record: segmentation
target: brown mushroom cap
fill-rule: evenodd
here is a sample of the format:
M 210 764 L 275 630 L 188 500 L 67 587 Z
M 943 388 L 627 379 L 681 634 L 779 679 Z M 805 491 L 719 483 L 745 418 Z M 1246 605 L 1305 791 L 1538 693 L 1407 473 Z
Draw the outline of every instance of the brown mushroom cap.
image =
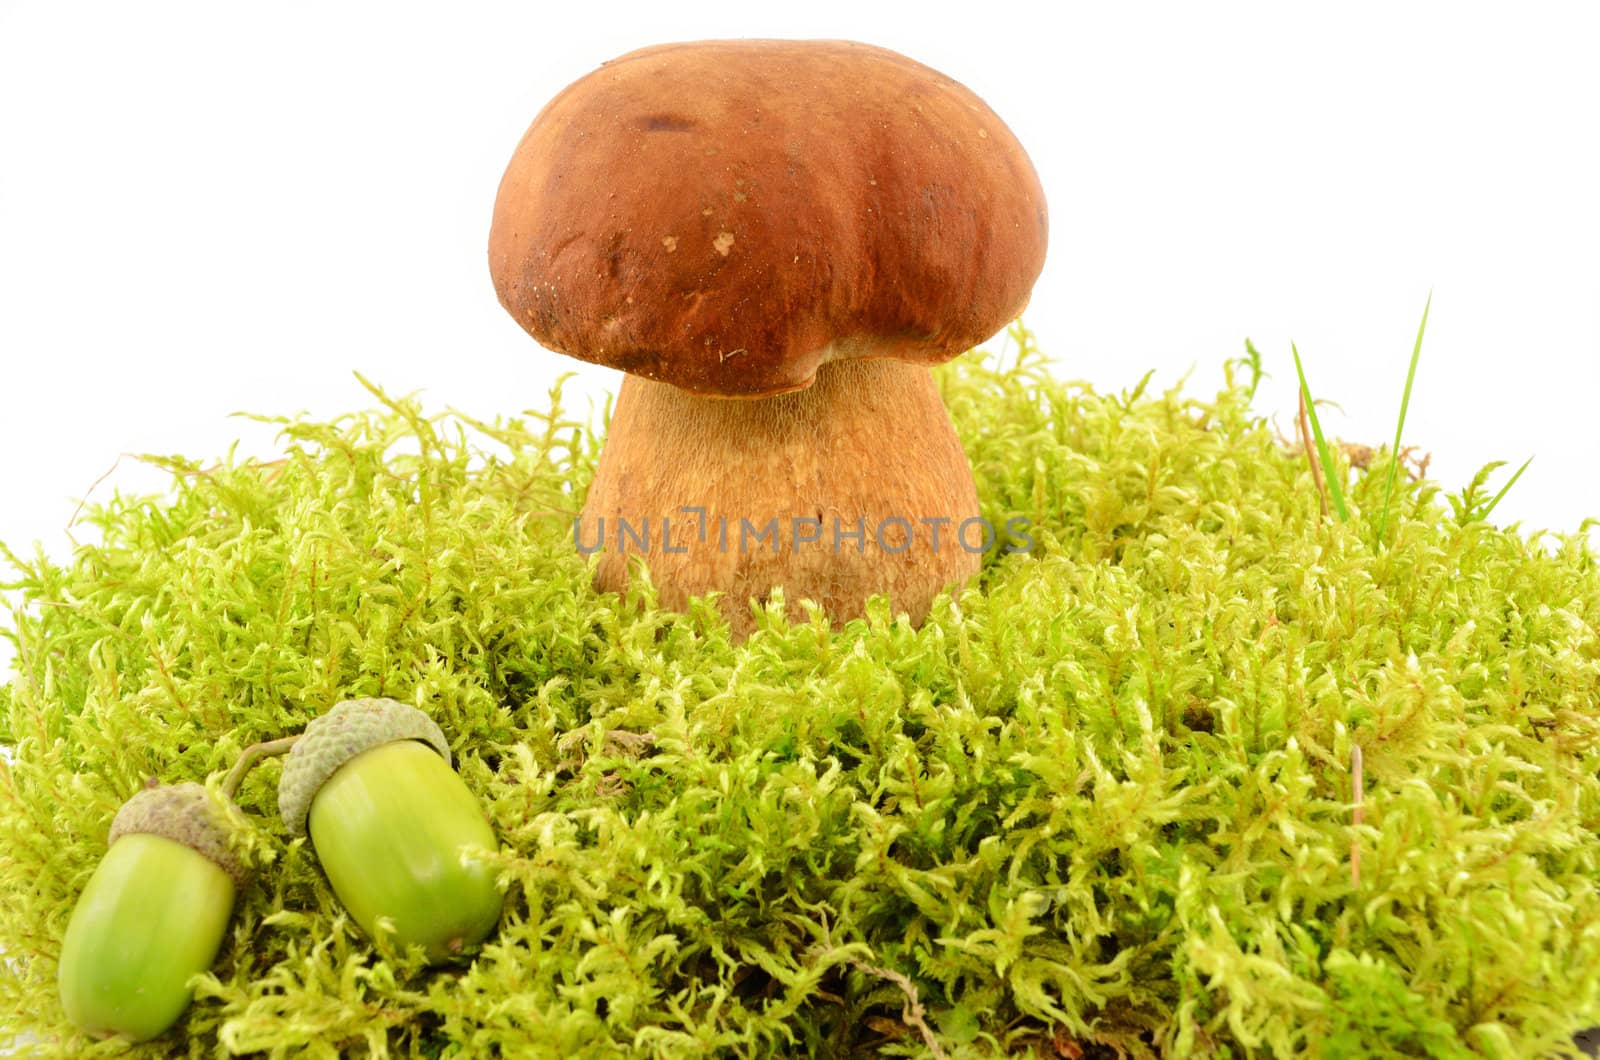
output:
M 762 396 L 808 387 L 820 363 L 864 354 L 937 364 L 987 339 L 1022 311 L 1043 263 L 1048 228 L 1044 196 L 1028 157 L 1004 123 L 971 90 L 891 50 L 843 41 L 738 40 L 663 45 L 629 53 L 573 83 L 543 108 L 521 140 L 499 186 L 490 239 L 490 265 L 500 301 L 543 346 L 709 396 Z

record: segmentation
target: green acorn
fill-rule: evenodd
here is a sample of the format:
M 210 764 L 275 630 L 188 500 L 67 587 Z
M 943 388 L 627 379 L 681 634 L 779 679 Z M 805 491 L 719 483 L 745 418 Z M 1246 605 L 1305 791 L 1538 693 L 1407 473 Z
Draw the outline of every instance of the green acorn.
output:
M 287 756 L 279 785 L 279 812 L 290 835 L 308 835 L 339 900 L 370 937 L 386 936 L 396 947 L 423 946 L 431 962 L 450 960 L 473 950 L 496 927 L 503 903 L 492 868 L 463 856 L 466 849 L 496 850 L 495 835 L 475 797 L 451 767 L 451 752 L 440 728 L 421 711 L 390 699 L 345 700 L 308 725 Z
M 153 780 L 121 807 L 111 826 L 108 850 L 82 893 L 67 925 L 58 968 L 58 987 L 65 1014 L 79 1028 L 97 1037 L 121 1036 L 136 1042 L 153 1038 L 174 1025 L 192 998 L 191 978 L 210 967 L 220 947 L 238 888 L 245 882 L 246 870 L 228 848 L 227 825 L 199 783 L 158 786 Z

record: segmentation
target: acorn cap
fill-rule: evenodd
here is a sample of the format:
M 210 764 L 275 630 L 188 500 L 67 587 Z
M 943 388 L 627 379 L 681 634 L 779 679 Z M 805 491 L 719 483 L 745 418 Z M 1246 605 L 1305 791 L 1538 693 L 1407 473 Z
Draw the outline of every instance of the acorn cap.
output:
M 424 742 L 436 750 L 451 765 L 452 754 L 442 730 L 432 719 L 416 708 L 389 698 L 363 698 L 341 701 L 326 714 L 311 721 L 286 757 L 279 785 L 279 811 L 285 827 L 292 836 L 304 836 L 311 805 L 322 785 L 345 763 L 364 752 L 387 743 L 409 739 Z
M 489 266 L 500 301 L 524 330 L 549 349 L 706 395 L 755 398 L 809 387 L 820 364 L 855 357 L 891 357 L 931 366 L 989 339 L 1022 311 L 1043 264 L 1047 239 L 1046 202 L 1036 171 L 1012 132 L 976 94 L 952 79 L 893 51 L 849 41 L 719 40 L 654 46 L 611 60 L 562 91 L 537 116 L 516 148 L 498 190 L 489 243 Z
M 228 824 L 202 784 L 190 782 L 168 785 L 151 783 L 125 802 L 113 819 L 109 835 L 108 847 L 124 835 L 143 834 L 156 835 L 187 846 L 213 862 L 232 878 L 236 886 L 242 887 L 248 878 L 248 870 L 230 847 L 228 841 Z

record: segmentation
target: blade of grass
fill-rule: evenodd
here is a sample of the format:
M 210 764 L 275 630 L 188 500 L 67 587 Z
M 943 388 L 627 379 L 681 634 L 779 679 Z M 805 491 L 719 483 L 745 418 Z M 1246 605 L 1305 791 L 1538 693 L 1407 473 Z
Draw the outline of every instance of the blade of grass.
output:
M 1307 418 L 1307 403 L 1303 389 L 1299 396 L 1296 423 L 1296 427 L 1318 495 L 1320 504 L 1320 519 L 1325 519 L 1329 510 L 1328 495 L 1319 460 L 1315 449 L 1314 440 Z
M 1337 513 L 1341 521 L 1349 521 L 1349 515 L 1337 475 L 1337 469 L 1321 428 L 1313 398 L 1304 371 L 1302 361 L 1295 344 L 1291 343 L 1291 347 L 1304 401 L 1309 415 L 1319 457 L 1325 473 L 1326 482 Z
M 1504 486 L 1489 503 L 1477 518 L 1486 520 L 1501 500 L 1505 496 L 1531 463 L 1533 458 L 1531 455 L 1518 469 Z
M 1377 533 L 1377 542 L 1380 548 L 1385 540 L 1386 529 L 1396 478 L 1401 459 L 1401 439 L 1423 341 L 1431 303 L 1432 290 L 1430 290 L 1416 337 L 1403 393 L 1392 451 L 1386 490 Z

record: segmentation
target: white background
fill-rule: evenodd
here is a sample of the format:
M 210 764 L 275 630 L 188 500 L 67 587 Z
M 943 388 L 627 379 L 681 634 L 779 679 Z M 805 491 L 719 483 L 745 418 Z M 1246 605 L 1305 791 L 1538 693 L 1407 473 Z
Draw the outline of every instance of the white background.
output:
M 1430 288 L 1434 304 L 1407 436 L 1434 453 L 1433 474 L 1454 490 L 1486 461 L 1537 459 L 1495 515 L 1567 532 L 1600 511 L 1595 408 L 1600 386 L 1600 8 L 1590 4 L 1058 5 L 1001 3 L 541 3 L 410 6 L 0 3 L 0 541 L 65 554 L 78 497 L 158 487 L 161 478 L 127 459 L 98 487 L 121 453 L 219 454 L 237 437 L 246 452 L 270 453 L 272 431 L 228 416 L 232 411 L 336 413 L 371 404 L 351 373 L 484 417 L 541 404 L 557 371 L 582 370 L 584 394 L 601 395 L 616 377 L 539 350 L 498 307 L 487 275 L 485 240 L 496 183 L 517 138 L 547 97 L 603 61 L 650 42 L 729 36 L 850 37 L 894 48 L 968 83 L 1008 122 L 1032 155 L 1050 200 L 1051 251 L 1027 318 L 1064 375 L 1124 389 L 1153 367 L 1164 386 L 1194 367 L 1193 386 L 1208 394 L 1247 335 L 1267 354 L 1271 378 L 1258 399 L 1287 429 L 1294 396 L 1289 341 L 1298 342 L 1316 390 L 1344 407 L 1325 414 L 1332 433 L 1375 444 L 1391 436 L 1414 330 Z

